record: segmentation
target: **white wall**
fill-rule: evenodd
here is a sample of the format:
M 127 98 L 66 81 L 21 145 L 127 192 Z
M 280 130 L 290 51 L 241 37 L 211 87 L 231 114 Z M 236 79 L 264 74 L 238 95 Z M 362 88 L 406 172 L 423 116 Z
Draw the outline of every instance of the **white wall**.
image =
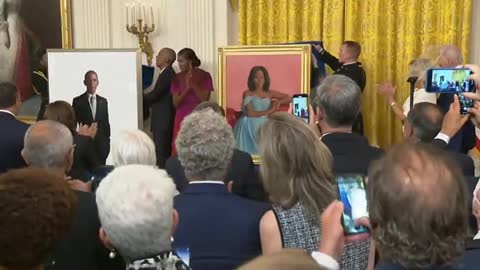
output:
M 156 31 L 150 34 L 150 40 L 156 53 L 163 47 L 170 47 L 177 51 L 185 47 L 189 47 L 195 50 L 202 62 L 202 67 L 211 73 L 216 86 L 217 60 L 218 47 L 236 43 L 238 39 L 238 20 L 228 0 L 152 0 L 154 12 Z M 74 48 L 138 48 L 138 40 L 136 36 L 127 32 L 124 5 L 130 0 L 74 0 L 73 7 Z M 144 64 L 147 58 L 143 54 Z M 216 99 L 216 93 L 211 97 Z

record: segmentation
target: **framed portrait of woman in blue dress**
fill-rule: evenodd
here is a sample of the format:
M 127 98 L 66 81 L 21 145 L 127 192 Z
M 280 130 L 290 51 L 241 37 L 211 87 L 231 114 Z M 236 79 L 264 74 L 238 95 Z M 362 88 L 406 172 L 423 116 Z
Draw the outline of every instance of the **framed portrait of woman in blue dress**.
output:
M 307 44 L 299 45 L 281 45 L 224 47 L 219 49 L 219 83 L 218 100 L 221 106 L 225 109 L 227 118 L 234 131 L 237 149 L 249 153 L 254 157 L 254 161 L 259 162 L 256 140 L 256 133 L 261 124 L 268 120 L 269 115 L 277 111 L 286 111 L 294 94 L 308 94 L 310 90 L 311 46 Z

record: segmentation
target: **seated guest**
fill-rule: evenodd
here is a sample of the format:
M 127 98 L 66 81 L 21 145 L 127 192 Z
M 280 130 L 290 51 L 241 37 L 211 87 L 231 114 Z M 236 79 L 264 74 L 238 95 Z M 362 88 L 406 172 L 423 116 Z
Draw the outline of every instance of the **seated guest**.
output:
M 157 162 L 154 143 L 150 137 L 142 131 L 133 129 L 134 130 L 122 130 L 115 135 L 112 140 L 111 150 L 112 160 L 114 167 L 133 164 L 139 164 L 152 166 L 156 166 Z
M 25 133 L 28 129 L 28 125 L 16 119 L 16 116 L 20 110 L 21 104 L 19 95 L 15 86 L 9 83 L 0 83 L 0 128 L 2 131 L 0 138 L 0 174 L 10 169 L 24 167 L 25 163 L 21 155 L 21 151 L 23 147 L 23 140 Z
M 323 80 L 317 91 L 316 101 L 317 109 L 316 119 L 321 130 L 322 135 L 321 140 L 329 149 L 333 156 L 333 171 L 335 174 L 348 173 L 353 173 L 366 174 L 371 161 L 377 159 L 383 154 L 383 150 L 370 146 L 367 138 L 357 133 L 352 133 L 352 126 L 359 114 L 361 105 L 361 94 L 359 86 L 351 79 L 342 75 L 332 75 Z
M 102 245 L 98 236 L 98 232 L 100 225 L 94 194 L 77 191 L 75 193 L 78 204 L 73 225 L 71 229 L 66 236 L 57 247 L 51 258 L 47 263 L 47 268 L 54 266 L 55 269 L 83 270 L 87 269 L 91 270 L 100 269 L 126 269 L 121 264 L 121 260 L 108 260 L 108 250 Z M 43 168 L 64 178 L 71 167 L 73 162 L 73 154 L 74 150 L 72 134 L 67 127 L 57 122 L 48 120 L 38 122 L 30 127 L 25 134 L 24 148 L 22 154 L 27 164 L 32 167 Z M 68 181 L 69 184 L 75 181 Z
M 404 136 L 407 140 L 411 140 L 415 142 L 432 143 L 435 138 L 440 131 L 442 127 L 444 117 L 443 113 L 438 105 L 424 102 L 415 105 L 409 112 L 405 122 Z M 455 152 L 449 152 L 450 156 L 455 159 L 457 165 L 462 169 L 463 175 L 468 176 L 474 176 L 474 172 L 475 170 L 473 160 L 468 155 Z
M 233 181 L 232 193 L 233 193 L 246 198 L 263 201 L 265 198 L 263 187 L 258 178 L 257 172 L 256 172 L 251 155 L 238 149 L 234 149 L 232 160 L 227 176 L 227 181 Z M 179 192 L 183 192 L 188 185 L 188 180 L 177 156 L 172 156 L 167 160 L 166 167 L 167 172 L 172 176 Z M 217 103 L 208 101 L 200 103 L 195 109 L 195 111 L 200 111 L 210 109 L 219 114 L 225 117 L 225 110 Z
M 320 270 L 324 269 L 317 264 L 315 260 L 304 251 L 291 249 L 291 250 L 286 249 L 279 252 L 268 255 L 263 255 L 248 263 L 239 268 L 238 270 L 288 270 L 292 269 L 299 270 Z
M 335 181 L 332 172 L 332 157 L 327 147 L 319 140 L 306 123 L 287 113 L 274 113 L 270 118 L 259 130 L 259 147 L 262 164 L 260 168 L 265 188 L 273 204 L 273 210 L 269 211 L 262 217 L 260 225 L 260 232 L 263 254 L 270 254 L 279 251 L 283 248 L 297 248 L 309 251 L 317 250 L 322 240 L 323 235 L 320 230 L 319 217 L 323 210 L 336 198 Z M 341 259 L 342 269 L 366 269 L 368 264 L 370 241 L 366 240 L 347 246 L 345 256 Z
M 73 165 L 68 175 L 74 179 L 86 181 L 90 180 L 88 176 L 90 172 L 96 169 L 101 165 L 99 160 L 95 151 L 95 146 L 92 137 L 83 134 L 79 134 L 76 129 L 77 121 L 76 123 L 75 113 L 72 106 L 68 103 L 64 101 L 56 101 L 46 106 L 44 117 L 45 120 L 49 120 L 56 121 L 66 126 L 70 131 L 73 136 L 75 147 Z
M 233 269 L 261 254 L 261 248 L 259 232 L 259 224 L 261 216 L 269 209 L 269 205 L 245 199 L 229 193 L 225 184 L 226 176 L 232 160 L 235 142 L 232 130 L 225 118 L 210 110 L 195 112 L 185 118 L 176 141 L 176 145 L 180 162 L 185 171 L 189 184 L 182 194 L 175 197 L 174 206 L 181 218 L 176 232 L 174 244 L 175 248 L 189 248 L 191 256 L 191 268 L 197 270 Z
M 175 186 L 165 171 L 157 169 L 152 166 L 140 165 L 125 165 L 114 170 L 101 182 L 96 194 L 96 199 L 102 226 L 99 233 L 104 245 L 111 250 L 110 257 L 116 257 L 117 252 L 123 257 L 126 262 L 128 270 L 176 269 L 181 270 L 189 269 L 172 251 L 172 243 L 171 238 L 179 219 L 178 215 L 173 208 L 173 198 L 176 191 Z
M 453 161 L 447 153 L 431 145 L 404 143 L 393 148 L 380 160 L 373 165 L 369 172 L 367 192 L 372 236 L 375 240 L 375 245 L 381 255 L 377 270 L 404 270 L 411 269 L 452 270 L 456 269 L 469 270 L 478 269 L 478 255 L 474 258 L 475 265 L 461 257 L 465 251 L 466 240 L 469 234 L 467 218 L 467 194 L 465 182 L 460 169 L 453 165 Z M 321 253 L 334 257 L 340 255 L 344 240 L 343 228 L 340 221 L 343 210 L 343 205 L 336 201 L 326 209 L 322 217 L 322 230 L 327 232 L 320 248 Z M 332 262 L 328 258 L 319 256 L 317 261 L 325 267 Z
M 18 269 L 29 270 L 43 269 L 45 261 L 54 248 L 69 230 L 73 222 L 76 205 L 76 200 L 75 196 L 61 176 L 49 173 L 44 169 L 26 169 L 12 170 L 0 176 L 0 232 L 0 269 L 9 270 L 14 270 Z

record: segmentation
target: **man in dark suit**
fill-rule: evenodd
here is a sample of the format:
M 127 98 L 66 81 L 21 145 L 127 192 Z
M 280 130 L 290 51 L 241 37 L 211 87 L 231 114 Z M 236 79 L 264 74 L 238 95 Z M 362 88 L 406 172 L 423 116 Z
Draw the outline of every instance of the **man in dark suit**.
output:
M 78 124 L 89 125 L 89 126 L 93 124 L 97 125 L 97 133 L 94 140 L 95 142 L 95 147 L 100 161 L 101 161 L 104 165 L 109 154 L 110 148 L 110 133 L 111 135 L 108 110 L 108 103 L 106 98 L 102 97 L 96 93 L 99 82 L 97 73 L 94 71 L 89 71 L 85 74 L 84 83 L 86 87 L 86 92 L 79 96 L 74 98 L 72 103 Z
M 171 154 L 171 145 L 175 112 L 172 96 L 170 90 L 170 86 L 176 74 L 172 66 L 176 59 L 176 55 L 175 51 L 169 48 L 163 48 L 158 54 L 156 58 L 156 65 L 161 71 L 154 88 L 151 92 L 144 94 L 144 106 L 151 107 L 151 130 L 153 134 L 153 139 L 155 144 L 157 160 L 157 164 L 159 168 L 165 168 L 165 162 Z
M 245 152 L 235 149 L 234 150 L 231 165 L 226 178 L 227 182 L 232 181 L 232 185 L 231 190 L 233 193 L 246 198 L 260 201 L 264 201 L 266 196 L 263 186 L 259 179 L 257 171 L 255 169 L 251 155 Z M 171 156 L 166 163 L 166 170 L 173 179 L 179 192 L 182 193 L 188 185 L 188 181 L 185 175 L 185 172 L 177 156 Z M 215 102 L 206 101 L 201 103 L 196 107 L 195 111 L 200 111 L 210 109 L 225 117 L 225 110 Z
M 379 158 L 383 154 L 383 150 L 370 146 L 367 138 L 357 133 L 352 133 L 352 126 L 360 112 L 361 102 L 361 94 L 359 86 L 351 79 L 343 75 L 333 75 L 325 78 L 317 90 L 316 101 L 317 99 L 317 111 L 316 118 L 322 134 L 321 140 L 330 150 L 334 159 L 333 170 L 335 174 L 361 174 L 366 175 L 369 166 L 372 161 Z
M 9 83 L 0 83 L 0 127 L 1 131 L 0 142 L 0 174 L 5 172 L 10 169 L 24 167 L 25 163 L 21 156 L 21 152 L 24 142 L 24 135 L 28 128 L 27 124 L 16 119 L 16 116 L 20 110 L 21 104 L 19 95 L 15 86 Z
M 432 143 L 442 128 L 444 116 L 439 106 L 434 104 L 423 102 L 425 103 L 417 103 L 409 112 L 406 119 L 404 129 L 404 135 L 405 139 L 414 141 L 415 142 Z M 447 152 L 457 162 L 465 176 L 474 176 L 474 172 L 475 170 L 473 160 L 468 155 L 456 152 Z
M 46 269 L 60 269 L 79 270 L 90 269 L 94 270 L 113 269 L 126 269 L 121 259 L 110 260 L 108 256 L 109 251 L 104 247 L 99 238 L 100 223 L 94 195 L 90 193 L 76 191 L 77 201 L 77 206 L 76 213 L 73 225 L 70 231 L 57 247 L 46 264 Z M 57 122 L 46 120 L 38 122 L 30 127 L 25 135 L 25 144 L 22 154 L 26 162 L 29 166 L 47 169 L 51 172 L 60 175 L 64 177 L 71 167 L 73 162 L 73 139 L 70 131 L 63 125 Z M 68 181 L 71 186 L 80 180 Z
M 354 41 L 345 41 L 341 46 L 339 54 L 339 58 L 337 58 L 324 49 L 321 45 L 316 45 L 315 48 L 320 54 L 320 59 L 326 63 L 333 70 L 335 75 L 344 75 L 350 78 L 360 87 L 360 91 L 363 92 L 366 84 L 366 73 L 358 59 L 361 53 L 361 48 L 360 44 Z M 363 134 L 363 119 L 360 112 L 353 125 L 353 131 Z
M 190 248 L 191 260 L 191 268 L 198 270 L 235 269 L 242 264 L 261 254 L 261 246 L 259 228 L 259 222 L 264 213 L 270 209 L 270 205 L 245 199 L 228 192 L 224 182 L 233 154 L 235 142 L 232 129 L 224 117 L 209 110 L 194 112 L 185 119 L 177 139 L 178 157 L 184 169 L 189 183 L 183 193 L 175 197 L 174 206 L 180 217 L 174 240 L 174 248 Z

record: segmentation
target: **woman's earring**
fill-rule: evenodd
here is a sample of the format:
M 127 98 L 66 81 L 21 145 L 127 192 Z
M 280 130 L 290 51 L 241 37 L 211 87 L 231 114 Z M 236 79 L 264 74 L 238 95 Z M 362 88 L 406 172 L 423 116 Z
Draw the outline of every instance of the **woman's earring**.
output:
M 116 256 L 116 251 L 115 250 L 111 250 L 109 254 L 109 258 L 112 259 L 114 259 Z

